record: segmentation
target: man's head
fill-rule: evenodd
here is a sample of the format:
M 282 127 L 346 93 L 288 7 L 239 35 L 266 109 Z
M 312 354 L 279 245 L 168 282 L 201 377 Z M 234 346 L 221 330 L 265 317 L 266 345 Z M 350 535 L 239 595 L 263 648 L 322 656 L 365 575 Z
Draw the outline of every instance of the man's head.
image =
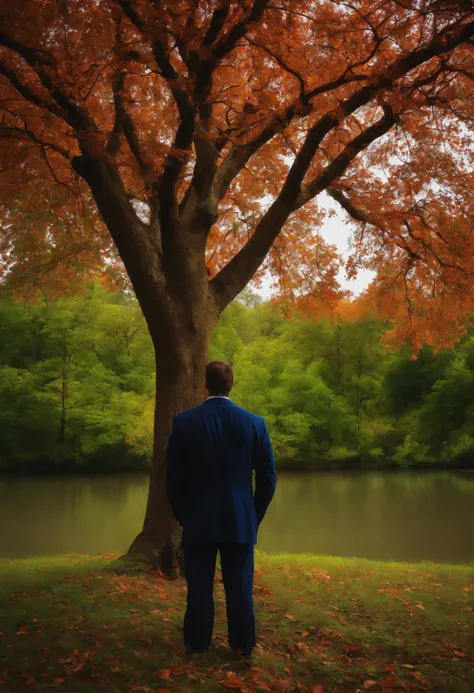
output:
M 224 396 L 228 396 L 233 386 L 233 372 L 232 367 L 227 363 L 219 360 L 208 363 L 205 370 L 205 387 L 210 397 L 219 395 Z

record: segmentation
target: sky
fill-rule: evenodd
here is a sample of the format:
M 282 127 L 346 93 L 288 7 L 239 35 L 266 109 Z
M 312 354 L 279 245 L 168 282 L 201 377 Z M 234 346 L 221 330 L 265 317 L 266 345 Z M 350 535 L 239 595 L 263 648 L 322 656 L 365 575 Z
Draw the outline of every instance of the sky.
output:
M 336 246 L 344 259 L 347 259 L 349 252 L 349 239 L 351 235 L 351 225 L 346 223 L 347 219 L 347 214 L 327 195 L 323 193 L 318 199 L 320 206 L 327 210 L 334 210 L 334 216 L 327 216 L 320 232 L 325 241 Z M 356 296 L 360 294 L 370 283 L 375 273 L 369 270 L 360 270 L 356 278 L 349 280 L 346 279 L 344 269 L 338 275 L 340 286 L 350 291 Z M 261 288 L 256 291 L 265 299 L 270 297 L 272 292 L 270 288 L 271 280 L 269 278 L 263 280 Z

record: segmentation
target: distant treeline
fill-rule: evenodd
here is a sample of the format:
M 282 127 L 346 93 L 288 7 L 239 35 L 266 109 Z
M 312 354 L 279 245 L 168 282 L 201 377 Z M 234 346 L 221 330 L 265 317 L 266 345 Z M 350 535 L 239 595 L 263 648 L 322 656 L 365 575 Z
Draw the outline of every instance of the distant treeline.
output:
M 469 334 L 453 349 L 434 353 L 426 346 L 414 360 L 408 348 L 387 349 L 381 337 L 388 326 L 376 317 L 353 320 L 313 320 L 284 316 L 276 305 L 261 302 L 251 292 L 227 308 L 211 340 L 211 358 L 222 358 L 234 364 L 236 377 L 233 399 L 239 404 L 266 417 L 280 467 L 319 468 L 406 466 L 474 466 L 474 335 Z M 155 381 L 153 349 L 147 328 L 136 301 L 126 293 L 108 294 L 98 282 L 91 282 L 85 292 L 69 298 L 30 304 L 11 299 L 0 300 L 0 472 L 59 472 L 139 470 L 149 468 L 151 454 Z

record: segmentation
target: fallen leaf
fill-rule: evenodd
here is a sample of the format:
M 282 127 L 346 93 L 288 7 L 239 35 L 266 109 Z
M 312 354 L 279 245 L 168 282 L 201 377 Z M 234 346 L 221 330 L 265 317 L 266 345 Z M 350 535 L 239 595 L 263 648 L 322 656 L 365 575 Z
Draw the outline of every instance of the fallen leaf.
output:
M 324 693 L 324 688 L 322 685 L 318 684 L 316 684 L 307 689 L 308 693 Z
M 222 686 L 228 689 L 236 690 L 240 690 L 243 684 L 240 678 L 232 671 L 228 671 L 225 675 L 225 679 L 220 682 Z
M 159 670 L 157 673 L 157 678 L 161 680 L 169 680 L 170 678 L 170 670 L 168 669 L 162 669 L 164 670 Z
M 453 653 L 456 656 L 461 658 L 465 657 L 465 653 L 459 650 L 454 650 Z
M 414 669 L 415 667 L 414 665 L 410 664 L 406 663 L 408 664 L 402 664 L 401 666 L 408 669 Z
M 360 648 L 355 644 L 349 644 L 345 649 L 344 651 L 346 655 L 353 656 L 360 653 Z
M 393 674 L 391 674 L 391 675 L 387 677 L 380 682 L 383 690 L 385 691 L 385 690 L 393 688 L 400 688 L 400 684 L 399 682 Z
M 248 672 L 245 677 L 246 680 L 257 680 L 261 675 L 265 675 L 265 671 L 262 669 L 256 666 L 251 666 L 248 671 Z
M 53 679 L 53 685 L 59 685 L 63 683 L 65 679 L 60 677 L 57 677 Z
M 363 688 L 366 690 L 368 690 L 373 687 L 377 685 L 377 681 L 373 680 L 366 680 L 363 684 Z
M 294 690 L 294 685 L 289 681 L 285 679 L 281 679 L 276 681 L 273 685 L 271 690 L 276 691 L 276 693 L 288 693 Z
M 71 672 L 79 672 L 84 668 L 86 661 L 89 657 L 89 651 L 80 652 L 79 650 L 73 650 L 72 654 L 75 658 L 80 660 L 74 664 L 71 668 Z
M 413 678 L 419 679 L 423 676 L 422 675 L 419 671 L 410 671 L 410 676 L 415 677 Z
M 21 678 L 25 679 L 25 685 L 30 685 L 35 683 L 36 682 L 35 678 L 32 674 L 28 673 L 23 673 L 19 675 L 21 676 Z

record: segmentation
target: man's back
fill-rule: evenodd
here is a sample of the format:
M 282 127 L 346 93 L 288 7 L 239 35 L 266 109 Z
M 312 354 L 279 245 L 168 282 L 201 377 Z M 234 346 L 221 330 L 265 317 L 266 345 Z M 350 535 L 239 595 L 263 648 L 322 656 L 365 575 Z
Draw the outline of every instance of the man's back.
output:
M 167 449 L 167 486 L 168 496 L 174 515 L 184 528 L 184 552 L 187 587 L 187 605 L 184 623 L 184 639 L 188 652 L 203 652 L 211 645 L 214 616 L 213 588 L 216 560 L 219 552 L 226 599 L 229 643 L 230 647 L 248 657 L 256 643 L 253 602 L 254 547 L 258 528 L 274 493 L 276 480 L 275 466 L 270 439 L 263 419 L 233 404 L 228 397 L 233 385 L 233 368 L 222 360 L 207 363 L 205 374 L 205 391 L 210 395 L 204 403 L 175 417 Z M 255 472 L 255 494 L 252 488 L 253 469 Z
M 185 543 L 232 541 L 242 543 L 256 543 L 257 528 L 273 495 L 275 484 L 275 469 L 273 455 L 267 429 L 263 419 L 239 407 L 225 397 L 211 397 L 202 404 L 175 417 L 168 446 L 167 475 L 168 494 L 175 515 L 183 526 Z M 252 472 L 255 468 L 255 499 L 252 486 Z

